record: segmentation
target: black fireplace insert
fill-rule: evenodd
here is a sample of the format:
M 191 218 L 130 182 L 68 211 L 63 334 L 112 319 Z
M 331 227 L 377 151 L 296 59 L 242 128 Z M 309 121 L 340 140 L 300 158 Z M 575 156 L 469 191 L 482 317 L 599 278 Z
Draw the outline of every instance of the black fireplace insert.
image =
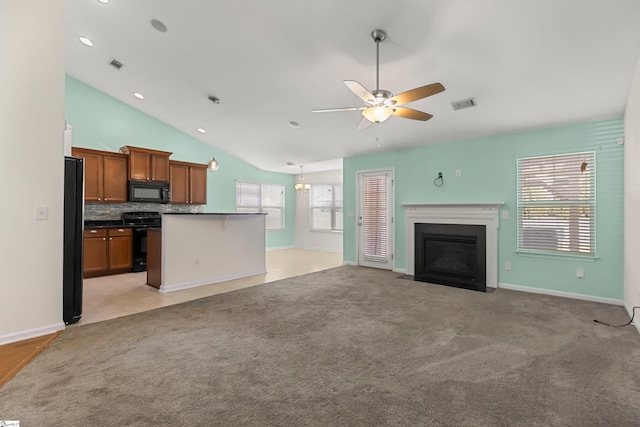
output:
M 415 267 L 414 280 L 419 281 L 433 283 L 486 292 L 486 227 L 481 225 L 445 224 L 416 223 L 415 228 Z

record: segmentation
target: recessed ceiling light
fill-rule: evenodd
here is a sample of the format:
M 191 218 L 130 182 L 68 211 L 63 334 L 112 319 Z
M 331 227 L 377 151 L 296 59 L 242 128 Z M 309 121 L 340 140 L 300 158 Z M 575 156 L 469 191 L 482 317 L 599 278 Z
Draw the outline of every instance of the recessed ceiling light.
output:
M 296 129 L 300 127 L 300 124 L 299 123 L 294 121 L 290 121 L 289 124 L 290 127 Z
M 203 134 L 207 133 L 206 132 L 206 130 L 202 128 L 198 128 L 197 131 Z
M 103 4 L 105 4 L 109 3 L 109 0 L 99 0 L 97 1 Z
M 94 45 L 94 43 L 89 38 L 82 36 L 80 36 L 79 39 L 80 42 L 89 47 L 93 47 Z
M 145 98 L 144 95 L 138 92 L 134 92 L 133 95 L 135 97 L 141 100 L 143 100 Z

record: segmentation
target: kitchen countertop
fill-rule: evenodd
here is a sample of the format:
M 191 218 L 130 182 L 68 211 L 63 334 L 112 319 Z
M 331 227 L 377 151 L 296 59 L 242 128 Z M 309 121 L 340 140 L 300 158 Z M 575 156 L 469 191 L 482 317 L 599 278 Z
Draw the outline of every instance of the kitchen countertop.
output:
M 251 215 L 268 215 L 265 213 L 239 213 L 235 212 L 223 213 L 194 213 L 172 212 L 168 212 L 163 214 L 164 215 L 188 215 L 195 216 L 199 215 L 201 216 L 205 215 L 214 216 L 232 216 Z
M 122 220 L 86 220 L 84 223 L 84 228 L 133 228 L 129 225 L 125 226 Z

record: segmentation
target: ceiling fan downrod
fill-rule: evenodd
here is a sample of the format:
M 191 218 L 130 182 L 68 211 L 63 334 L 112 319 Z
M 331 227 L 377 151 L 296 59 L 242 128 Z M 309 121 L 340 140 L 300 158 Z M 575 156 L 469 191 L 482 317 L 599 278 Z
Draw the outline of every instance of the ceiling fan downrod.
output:
M 379 91 L 379 42 L 384 41 L 387 35 L 385 31 L 380 29 L 374 29 L 371 33 L 371 38 L 376 44 L 376 91 Z

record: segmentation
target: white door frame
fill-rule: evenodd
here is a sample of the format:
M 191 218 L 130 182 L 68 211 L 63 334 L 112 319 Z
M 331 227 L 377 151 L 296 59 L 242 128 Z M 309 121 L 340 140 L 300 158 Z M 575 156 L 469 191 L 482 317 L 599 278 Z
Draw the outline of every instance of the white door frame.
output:
M 390 179 L 390 190 L 388 193 L 387 205 L 389 210 L 389 219 L 387 224 L 389 259 L 390 259 L 389 270 L 395 271 L 395 168 L 390 167 L 388 168 L 361 170 L 356 171 L 356 231 L 355 235 L 356 243 L 356 265 L 360 265 L 360 244 L 361 226 L 359 226 L 361 213 L 361 199 L 362 197 L 360 185 L 360 179 L 362 175 L 370 175 L 388 174 Z

